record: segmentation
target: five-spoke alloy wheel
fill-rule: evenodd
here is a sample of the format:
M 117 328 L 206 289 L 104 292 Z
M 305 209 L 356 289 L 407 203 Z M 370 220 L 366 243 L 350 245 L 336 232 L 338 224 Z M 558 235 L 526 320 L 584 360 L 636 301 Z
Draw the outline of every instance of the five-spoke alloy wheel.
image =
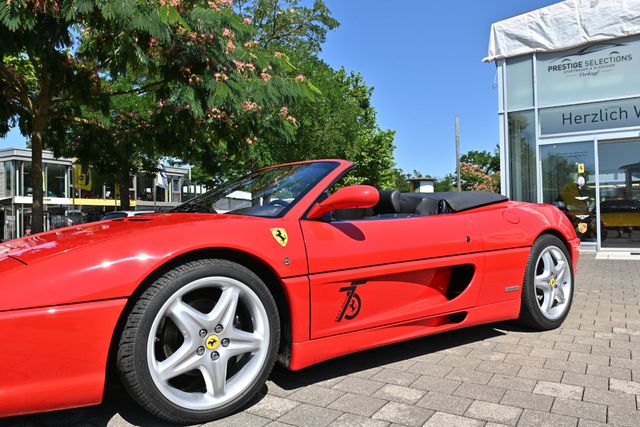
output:
M 207 259 L 189 262 L 167 273 L 153 283 L 141 296 L 130 313 L 120 341 L 118 363 L 123 381 L 134 398 L 151 412 L 170 422 L 187 423 L 203 422 L 225 416 L 246 404 L 264 383 L 273 366 L 279 339 L 279 319 L 276 305 L 266 285 L 252 272 L 243 266 L 228 261 Z
M 536 295 L 540 308 L 541 313 L 549 319 L 553 320 L 559 318 L 565 313 L 569 300 L 567 297 L 571 293 L 573 282 L 568 259 L 561 249 L 556 246 L 547 246 L 542 252 L 538 258 L 535 275 L 535 285 Z
M 568 314 L 572 302 L 573 294 L 574 272 L 567 249 L 564 243 L 553 235 L 545 234 L 536 240 L 531 250 L 525 274 L 525 278 L 522 295 L 522 303 L 520 317 L 521 322 L 530 327 L 541 330 L 556 329 L 564 320 Z

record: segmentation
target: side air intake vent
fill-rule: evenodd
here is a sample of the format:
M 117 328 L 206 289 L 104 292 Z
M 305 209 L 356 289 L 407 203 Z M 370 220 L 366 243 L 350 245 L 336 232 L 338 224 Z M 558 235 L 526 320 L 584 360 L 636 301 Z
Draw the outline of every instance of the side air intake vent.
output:
M 449 285 L 447 288 L 446 296 L 449 301 L 459 296 L 469 285 L 475 273 L 474 265 L 468 264 L 454 266 L 452 269 Z

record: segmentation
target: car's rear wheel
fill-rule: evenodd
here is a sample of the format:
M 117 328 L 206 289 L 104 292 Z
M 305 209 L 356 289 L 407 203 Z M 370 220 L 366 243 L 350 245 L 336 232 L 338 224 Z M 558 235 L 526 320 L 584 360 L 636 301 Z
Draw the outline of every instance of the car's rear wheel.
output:
M 568 314 L 572 303 L 574 288 L 574 275 L 573 268 L 566 245 L 554 235 L 544 234 L 537 239 L 532 247 L 525 273 L 525 278 L 522 293 L 522 302 L 519 320 L 524 325 L 539 330 L 545 330 L 554 329 L 560 326 Z
M 133 307 L 127 319 L 118 347 L 118 365 L 123 383 L 135 400 L 151 413 L 167 421 L 175 423 L 201 423 L 225 416 L 239 409 L 253 397 L 264 383 L 274 364 L 280 334 L 278 311 L 274 300 L 266 285 L 253 272 L 238 264 L 224 260 L 205 259 L 189 262 L 170 271 L 158 279 L 145 290 Z

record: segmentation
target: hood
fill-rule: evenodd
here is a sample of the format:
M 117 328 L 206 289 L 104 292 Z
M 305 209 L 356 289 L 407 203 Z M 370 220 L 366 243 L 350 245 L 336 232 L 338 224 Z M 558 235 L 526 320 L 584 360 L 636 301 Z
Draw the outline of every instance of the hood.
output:
M 167 213 L 131 217 L 97 222 L 59 229 L 14 240 L 0 244 L 0 260 L 9 257 L 18 260 L 24 264 L 28 264 L 60 253 L 64 253 L 84 246 L 94 244 L 124 236 L 149 230 L 155 228 L 173 226 L 191 222 L 219 220 L 228 221 L 247 217 L 213 214 Z

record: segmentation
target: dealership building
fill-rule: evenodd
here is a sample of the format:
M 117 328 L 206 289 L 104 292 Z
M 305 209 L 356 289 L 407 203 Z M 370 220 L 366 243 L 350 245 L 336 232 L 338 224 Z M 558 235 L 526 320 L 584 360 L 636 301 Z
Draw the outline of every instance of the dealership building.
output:
M 564 211 L 572 222 L 585 247 L 617 251 L 640 252 L 640 0 L 609 1 L 569 0 L 492 24 L 487 61 L 495 62 L 498 76 L 500 144 L 503 193 L 515 200 L 552 203 Z
M 63 158 L 55 158 L 51 152 L 45 151 L 43 155 L 43 173 L 45 221 L 45 230 L 51 230 L 70 225 L 99 220 L 105 213 L 119 209 L 119 187 L 112 182 L 106 181 L 92 173 L 90 168 L 83 168 L 71 159 Z M 0 150 L 0 242 L 30 234 L 33 189 L 31 167 L 31 150 L 11 148 Z M 130 205 L 132 210 L 156 211 L 169 209 L 191 198 L 208 190 L 207 186 L 190 181 L 189 168 L 164 166 L 165 179 L 159 186 L 157 173 L 139 173 L 132 177 L 132 186 L 129 190 Z

